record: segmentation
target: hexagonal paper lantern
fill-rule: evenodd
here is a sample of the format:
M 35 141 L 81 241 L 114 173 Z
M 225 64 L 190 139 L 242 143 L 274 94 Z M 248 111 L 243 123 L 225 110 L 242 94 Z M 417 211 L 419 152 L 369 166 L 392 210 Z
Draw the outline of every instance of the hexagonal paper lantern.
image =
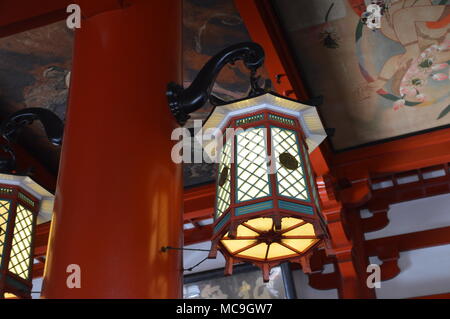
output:
M 326 227 L 320 212 L 320 204 L 313 171 L 310 164 L 308 153 L 313 150 L 327 137 L 315 108 L 271 93 L 267 93 L 259 96 L 216 107 L 203 128 L 213 130 L 212 136 L 224 135 L 227 128 L 238 129 L 232 138 L 226 139 L 219 152 L 220 160 L 217 181 L 214 229 L 210 258 L 214 258 L 219 249 L 226 259 L 226 274 L 231 274 L 234 263 L 249 262 L 260 267 L 263 271 L 265 282 L 269 279 L 270 268 L 287 261 L 301 263 L 304 270 L 308 270 L 310 255 L 313 249 L 323 245 L 327 232 Z
M 44 223 L 51 220 L 53 206 L 54 196 L 36 183 L 30 177 L 4 174 L 0 174 L 0 298 L 10 297 L 31 298 L 32 281 L 33 251 L 34 230 L 37 224 Z

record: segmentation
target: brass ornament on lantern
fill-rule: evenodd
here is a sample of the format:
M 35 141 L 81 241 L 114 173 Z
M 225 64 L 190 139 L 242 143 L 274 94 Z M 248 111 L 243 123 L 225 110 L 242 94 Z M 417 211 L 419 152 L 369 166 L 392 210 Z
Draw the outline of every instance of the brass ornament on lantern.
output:
M 280 154 L 279 159 L 280 164 L 287 169 L 292 170 L 294 170 L 298 168 L 299 166 L 299 164 L 295 157 L 290 154 L 287 152 Z
M 217 107 L 204 125 L 204 129 L 213 129 L 213 136 L 225 135 L 224 131 L 228 128 L 239 129 L 233 137 L 227 140 L 217 153 L 220 157 L 217 182 L 216 199 L 212 245 L 209 257 L 215 258 L 219 250 L 226 259 L 225 274 L 231 274 L 234 263 L 249 262 L 262 268 L 264 281 L 269 281 L 270 268 L 287 261 L 301 263 L 305 272 L 309 269 L 309 259 L 313 250 L 324 245 L 324 240 L 327 236 L 327 229 L 320 212 L 320 202 L 308 154 L 325 139 L 326 134 L 314 107 L 281 97 L 273 93 L 266 93 L 258 96 Z

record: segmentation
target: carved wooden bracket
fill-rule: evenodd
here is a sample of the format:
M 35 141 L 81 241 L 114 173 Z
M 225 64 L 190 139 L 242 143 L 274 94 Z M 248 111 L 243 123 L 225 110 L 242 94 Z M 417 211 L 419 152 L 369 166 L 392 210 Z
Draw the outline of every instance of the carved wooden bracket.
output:
M 381 280 L 384 281 L 389 280 L 397 276 L 401 271 L 398 265 L 399 253 L 398 248 L 391 246 L 381 246 L 377 248 L 378 254 L 378 258 L 383 262 L 380 266 L 381 274 Z
M 389 206 L 386 202 L 378 201 L 369 203 L 367 207 L 369 211 L 374 215 L 369 218 L 361 218 L 361 224 L 363 232 L 371 232 L 379 230 L 385 228 L 389 224 L 389 220 L 388 216 Z
M 339 273 L 335 272 L 324 274 L 320 272 L 316 272 L 318 273 L 313 273 L 309 275 L 309 284 L 312 288 L 320 290 L 338 289 L 339 285 L 340 279 Z
M 351 182 L 351 186 L 340 191 L 340 199 L 346 207 L 357 207 L 363 205 L 368 202 L 372 195 L 372 192 L 370 186 L 370 182 L 369 178 L 365 178 L 360 180 L 354 181 Z

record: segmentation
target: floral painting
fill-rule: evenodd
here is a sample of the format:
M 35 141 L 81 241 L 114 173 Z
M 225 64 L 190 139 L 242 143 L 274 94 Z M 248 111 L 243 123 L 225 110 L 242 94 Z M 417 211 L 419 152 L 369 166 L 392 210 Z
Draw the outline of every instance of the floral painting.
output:
M 227 277 L 223 276 L 223 269 L 216 275 L 211 278 L 196 280 L 189 280 L 185 282 L 183 291 L 185 299 L 286 299 L 285 293 L 283 273 L 280 267 L 274 267 L 271 271 L 269 283 L 264 283 L 261 270 L 257 269 L 242 271 Z
M 326 126 L 336 129 L 332 142 L 335 149 L 340 150 L 432 129 L 447 127 L 450 123 L 450 6 L 447 0 L 334 0 L 302 1 L 275 0 L 275 4 L 294 51 L 306 85 L 313 95 L 324 95 L 326 100 L 320 111 Z M 380 29 L 368 28 L 361 17 L 370 3 L 377 3 L 384 6 Z

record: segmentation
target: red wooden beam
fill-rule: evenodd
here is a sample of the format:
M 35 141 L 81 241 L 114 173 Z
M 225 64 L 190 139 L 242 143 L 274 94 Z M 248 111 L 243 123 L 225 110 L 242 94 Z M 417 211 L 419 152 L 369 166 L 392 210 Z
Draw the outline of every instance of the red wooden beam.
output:
M 8 36 L 20 32 L 46 25 L 63 19 L 67 16 L 66 7 L 75 1 L 67 0 L 42 0 L 38 1 L 32 0 L 4 0 L 0 2 L 0 37 Z
M 439 177 L 427 179 L 422 179 L 416 182 L 404 184 L 396 185 L 392 187 L 385 188 L 372 191 L 372 198 L 370 202 L 385 202 L 391 204 L 406 201 L 449 193 L 450 191 L 450 177 L 447 173 L 447 175 Z
M 212 217 L 215 203 L 215 196 L 216 192 L 215 183 L 185 189 L 184 196 L 184 220 L 186 221 L 203 219 L 207 219 Z
M 344 177 L 351 181 L 366 178 L 370 175 L 378 175 L 388 173 L 402 172 L 446 163 L 450 163 L 450 128 L 404 138 L 372 146 L 364 147 L 349 151 L 336 154 L 333 157 L 333 166 L 338 174 L 338 177 Z
M 43 276 L 44 272 L 45 264 L 41 262 L 39 263 L 37 263 L 33 264 L 33 268 L 32 273 L 33 279 L 35 278 L 39 278 Z
M 50 230 L 50 226 L 51 224 L 52 223 L 48 222 L 43 224 L 37 225 L 35 234 L 34 243 L 34 257 L 36 258 L 40 257 L 45 256 L 47 248 L 48 238 Z
M 197 227 L 192 229 L 184 230 L 184 244 L 185 246 L 194 244 L 202 242 L 209 241 L 212 236 L 213 230 L 213 226 L 211 225 L 207 225 L 205 226 Z
M 87 17 L 102 13 L 102 12 L 121 8 L 130 5 L 134 0 L 43 0 L 37 1 L 35 0 L 2 0 L 0 3 L 0 38 L 56 22 L 67 18 L 69 14 L 66 11 L 67 6 L 75 3 L 80 5 L 83 17 Z
M 273 8 L 270 1 L 236 0 L 234 2 L 251 36 L 252 40 L 263 46 L 266 55 L 265 64 L 264 64 L 271 76 L 271 79 L 277 92 L 284 95 L 291 95 L 304 100 L 308 99 L 308 95 L 297 70 L 297 66 L 293 58 L 290 54 L 290 49 L 286 41 L 284 41 L 284 33 L 279 24 Z
M 440 228 L 417 232 L 393 236 L 369 240 L 364 243 L 365 250 L 368 256 L 377 256 L 381 247 L 394 247 L 400 251 L 405 251 L 418 249 L 432 247 L 434 246 L 450 244 L 450 226 L 441 228 Z
M 438 294 L 426 296 L 424 296 L 409 298 L 410 299 L 450 299 L 450 293 L 444 293 L 442 294 Z

